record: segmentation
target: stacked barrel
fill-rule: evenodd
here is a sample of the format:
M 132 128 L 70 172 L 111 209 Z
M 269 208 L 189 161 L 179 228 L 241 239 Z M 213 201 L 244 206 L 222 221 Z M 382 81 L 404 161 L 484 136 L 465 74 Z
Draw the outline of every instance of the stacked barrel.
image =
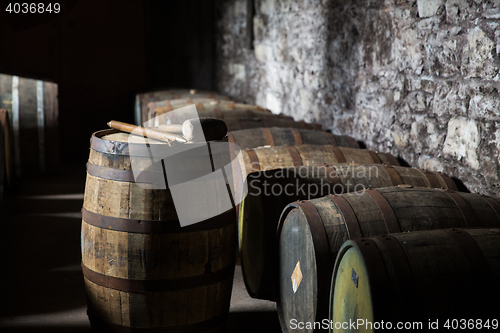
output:
M 500 296 L 498 280 L 500 276 L 500 199 L 471 193 L 459 192 L 455 181 L 443 173 L 401 166 L 398 159 L 389 153 L 362 149 L 355 139 L 346 135 L 335 135 L 323 130 L 319 124 L 309 124 L 256 106 L 236 103 L 217 93 L 185 90 L 172 90 L 137 96 L 137 105 L 140 124 L 148 124 L 161 130 L 163 124 L 180 124 L 193 114 L 181 112 L 183 107 L 195 104 L 198 117 L 222 118 L 227 125 L 233 183 L 229 183 L 236 208 L 221 217 L 227 240 L 217 238 L 201 257 L 207 260 L 194 263 L 192 269 L 179 263 L 183 258 L 174 259 L 185 269 L 162 276 L 119 276 L 120 279 L 180 278 L 202 266 L 214 268 L 214 255 L 220 255 L 224 264 L 218 269 L 230 272 L 231 257 L 231 225 L 237 232 L 238 253 L 246 289 L 252 298 L 276 301 L 282 332 L 349 331 L 380 329 L 380 322 L 392 323 L 421 322 L 424 330 L 438 321 L 441 329 L 447 320 L 450 328 L 464 324 L 460 319 L 481 320 L 492 328 L 500 309 L 497 303 L 491 304 L 486 300 Z M 163 294 L 165 287 L 152 283 L 159 290 L 147 290 L 156 297 L 170 297 L 176 304 L 160 311 L 153 302 L 144 297 L 138 306 L 140 319 L 147 313 L 156 313 L 149 321 L 138 321 L 134 327 L 132 313 L 126 321 L 100 309 L 99 295 L 90 295 L 95 304 L 91 312 L 95 322 L 111 327 L 122 326 L 144 329 L 199 327 L 211 333 L 223 328 L 222 319 L 229 308 L 230 285 L 226 279 L 212 281 L 200 273 L 199 281 L 220 282 L 219 293 L 203 292 L 204 302 L 200 309 L 186 307 L 186 302 Z M 87 216 L 113 214 L 105 204 L 91 202 L 86 198 Z M 86 282 L 91 293 L 96 288 L 106 287 L 90 274 Z M 193 313 L 196 319 L 180 321 L 169 314 L 174 310 L 179 313 Z M 168 207 L 173 212 L 147 218 L 151 220 L 175 220 L 175 208 Z M 154 202 L 169 198 L 168 192 L 148 194 Z M 154 246 L 162 246 L 158 237 L 157 243 L 144 242 L 150 255 L 154 256 Z M 128 168 L 128 165 L 100 165 L 102 158 L 93 163 L 103 167 Z M 97 226 L 91 222 L 84 221 L 85 231 Z M 126 296 L 142 294 L 136 289 L 126 291 Z M 178 292 L 194 295 L 189 286 Z M 181 228 L 173 228 L 171 233 L 187 233 Z M 97 271 L 98 277 L 109 275 L 106 270 Z M 221 223 L 202 231 L 220 229 Z M 99 241 L 93 235 L 86 244 Z M 112 218 L 128 219 L 120 213 Z M 91 171 L 88 177 L 96 177 Z

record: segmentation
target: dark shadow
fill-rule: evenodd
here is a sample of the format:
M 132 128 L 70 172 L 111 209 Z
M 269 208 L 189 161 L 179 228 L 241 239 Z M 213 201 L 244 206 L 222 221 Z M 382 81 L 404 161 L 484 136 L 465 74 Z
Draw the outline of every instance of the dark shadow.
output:
M 2 229 L 0 236 L 0 264 L 4 272 L 0 276 L 0 291 L 2 298 L 0 309 L 0 326 L 2 318 L 61 312 L 62 317 L 66 311 L 79 308 L 86 308 L 86 298 L 81 267 L 81 255 L 80 244 L 82 195 L 85 183 L 85 166 L 65 168 L 62 173 L 36 177 L 27 175 L 20 184 L 16 195 L 5 195 L 0 215 Z M 67 327 L 0 327 L 0 332 L 33 332 L 60 332 L 77 331 L 79 328 Z M 41 195 L 53 195 L 42 200 Z M 65 194 L 73 194 L 68 199 Z
M 40 195 L 61 194 L 84 193 L 84 189 L 86 178 L 86 167 L 85 163 L 74 165 L 62 165 L 59 172 L 55 174 L 39 175 L 26 173 L 22 175 L 22 178 L 16 179 L 13 187 L 7 189 L 5 193 L 12 195 Z
M 362 141 L 357 141 L 358 145 L 359 145 L 360 149 L 367 149 L 367 148 L 366 144 Z
M 397 157 L 397 159 L 401 166 L 406 167 L 412 167 L 411 165 L 406 162 L 407 161 L 400 157 Z
M 22 316 L 42 314 L 52 314 L 57 313 L 57 316 L 63 317 L 66 315 L 64 312 L 86 307 L 86 299 L 82 272 L 76 271 L 51 271 L 27 273 L 21 275 L 17 274 L 9 279 L 2 278 L 2 284 L 9 285 L 9 288 L 1 288 L 2 296 L 2 301 L 0 318 L 13 318 L 17 316 Z
M 4 199 L 3 213 L 4 217 L 8 214 L 23 214 L 23 219 L 29 220 L 33 218 L 29 216 L 40 216 L 40 214 L 54 214 L 80 212 L 82 208 L 83 199 L 64 199 L 60 200 L 48 197 L 19 196 L 21 200 L 11 200 L 8 198 Z
M 4 327 L 0 326 L 0 331 L 3 333 L 69 333 L 67 332 L 76 333 L 86 333 L 90 332 L 90 327 L 72 326 L 45 326 L 13 327 Z
M 264 312 L 230 312 L 228 316 L 226 332 L 230 333 L 234 332 L 243 333 L 256 333 L 254 332 L 265 333 L 269 332 L 272 333 L 277 333 L 282 332 L 277 313 L 273 311 L 268 311 Z
M 4 254 L 0 260 L 2 266 L 8 274 L 0 274 L 0 291 L 2 298 L 0 317 L 4 317 L 64 311 L 86 306 L 86 300 L 81 269 L 80 238 L 81 220 L 73 218 L 61 218 L 49 216 L 11 215 L 8 221 L 3 220 L 4 226 L 4 231 L 0 236 L 0 251 Z
M 471 193 L 469 189 L 466 187 L 462 181 L 455 177 L 451 177 L 451 178 L 456 185 L 458 190 L 458 191 L 462 192 Z

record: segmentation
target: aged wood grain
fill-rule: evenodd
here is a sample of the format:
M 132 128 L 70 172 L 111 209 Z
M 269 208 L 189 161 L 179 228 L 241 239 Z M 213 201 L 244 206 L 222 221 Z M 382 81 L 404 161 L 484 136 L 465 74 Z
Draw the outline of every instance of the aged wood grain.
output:
M 276 128 L 260 128 L 232 131 L 228 141 L 236 144 L 242 149 L 264 146 L 300 145 L 305 144 L 328 145 L 353 148 L 359 148 L 358 142 L 349 136 L 334 135 L 328 132 L 291 128 Z

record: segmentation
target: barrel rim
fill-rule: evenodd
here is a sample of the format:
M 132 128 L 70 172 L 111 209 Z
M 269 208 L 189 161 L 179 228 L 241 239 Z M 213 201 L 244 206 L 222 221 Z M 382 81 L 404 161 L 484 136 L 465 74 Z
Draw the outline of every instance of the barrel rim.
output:
M 115 129 L 105 129 L 94 132 L 91 137 L 90 144 L 91 148 L 97 152 L 115 155 L 130 156 L 130 147 L 137 149 L 145 147 L 145 144 L 124 142 L 109 140 L 102 138 L 106 135 L 117 133 L 126 133 Z M 176 142 L 166 143 L 153 143 L 152 145 L 163 148 L 166 150 L 170 150 L 170 155 L 173 155 L 172 150 L 177 148 L 180 152 L 184 152 L 188 150 L 178 148 L 187 146 L 188 145 L 190 149 L 201 147 L 204 145 L 210 145 L 210 143 L 216 143 L 215 147 L 211 145 L 211 154 L 216 153 L 218 149 L 214 149 L 217 145 L 217 143 L 228 143 L 227 135 L 224 139 L 220 140 L 209 141 L 202 143 L 195 143 L 191 142 L 183 143 Z M 145 154 L 131 155 L 138 157 L 150 157 L 149 149 L 143 153 Z M 150 146 L 151 142 L 147 145 Z

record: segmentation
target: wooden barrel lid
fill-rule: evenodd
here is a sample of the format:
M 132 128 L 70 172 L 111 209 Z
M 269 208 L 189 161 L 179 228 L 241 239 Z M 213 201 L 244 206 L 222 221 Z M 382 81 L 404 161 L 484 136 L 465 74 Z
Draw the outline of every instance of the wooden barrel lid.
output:
M 374 320 L 373 304 L 370 289 L 369 275 L 362 255 L 354 242 L 348 241 L 339 252 L 338 260 L 332 279 L 332 290 L 334 290 L 330 301 L 331 317 L 334 323 L 340 323 L 349 322 L 349 319 L 358 318 L 366 321 L 373 322 Z M 343 309 L 337 312 L 336 309 Z
M 185 143 L 173 142 L 167 143 L 151 139 L 146 140 L 142 137 L 128 134 L 114 129 L 107 129 L 93 133 L 91 140 L 91 148 L 96 151 L 108 154 L 130 156 L 133 151 L 133 156 L 144 157 L 150 157 L 151 153 L 149 149 L 144 149 L 147 144 L 155 146 L 155 153 L 162 154 L 163 152 L 167 156 L 171 156 L 175 154 L 181 153 L 185 156 L 194 156 L 198 155 L 202 156 L 206 155 L 229 154 L 229 147 L 227 138 L 221 140 L 211 141 L 203 143 Z
M 315 243 L 313 239 L 314 230 L 312 231 L 308 220 L 301 209 L 297 207 L 288 211 L 285 222 L 281 227 L 281 232 L 279 232 L 279 244 L 280 268 L 278 308 L 282 329 L 287 328 L 289 332 L 294 330 L 289 326 L 292 320 L 299 322 L 313 322 L 317 316 L 316 309 L 317 300 L 315 298 L 318 293 L 318 274 L 317 269 L 319 266 L 316 261 L 316 254 Z M 290 247 L 303 249 L 303 251 L 290 251 Z M 313 329 L 306 329 L 301 332 L 313 332 Z M 306 305 L 306 310 L 304 306 L 297 307 L 296 304 Z

